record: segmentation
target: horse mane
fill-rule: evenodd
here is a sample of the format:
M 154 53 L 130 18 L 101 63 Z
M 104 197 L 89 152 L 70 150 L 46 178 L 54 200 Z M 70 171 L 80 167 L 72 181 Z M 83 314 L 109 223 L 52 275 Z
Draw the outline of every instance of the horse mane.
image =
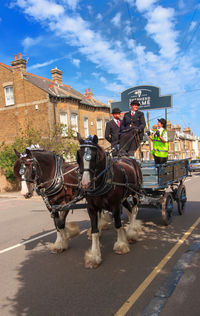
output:
M 102 161 L 105 155 L 105 149 L 104 151 L 103 147 L 99 146 L 101 145 L 96 144 L 97 149 L 98 149 L 100 161 L 101 159 Z
M 20 178 L 21 177 L 19 173 L 21 165 L 20 158 L 17 158 L 16 162 L 15 160 L 14 169 L 13 167 L 14 174 L 16 178 Z

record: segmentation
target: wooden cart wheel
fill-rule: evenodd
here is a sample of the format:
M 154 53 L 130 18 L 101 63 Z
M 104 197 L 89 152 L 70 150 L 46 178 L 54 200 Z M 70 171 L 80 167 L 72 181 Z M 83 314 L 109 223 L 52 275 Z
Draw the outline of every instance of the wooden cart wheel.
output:
M 182 215 L 184 212 L 184 207 L 187 200 L 186 193 L 186 189 L 184 185 L 182 184 L 181 184 L 178 189 L 177 192 L 177 205 L 179 214 Z
M 172 220 L 173 203 L 173 197 L 171 193 L 170 192 L 166 192 L 163 199 L 162 206 L 162 217 L 163 221 L 166 226 L 170 224 Z

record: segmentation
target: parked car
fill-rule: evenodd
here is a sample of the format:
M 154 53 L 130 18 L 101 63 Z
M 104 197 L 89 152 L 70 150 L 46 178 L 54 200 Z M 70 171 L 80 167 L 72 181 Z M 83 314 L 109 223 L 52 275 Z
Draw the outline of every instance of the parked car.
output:
M 190 172 L 195 171 L 200 171 L 200 159 L 192 159 L 189 164 L 189 171 L 192 171 Z

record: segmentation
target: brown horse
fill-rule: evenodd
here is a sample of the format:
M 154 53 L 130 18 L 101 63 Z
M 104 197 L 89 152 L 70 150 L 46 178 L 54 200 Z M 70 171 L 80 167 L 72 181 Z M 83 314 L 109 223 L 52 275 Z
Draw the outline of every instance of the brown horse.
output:
M 88 204 L 88 213 L 91 221 L 92 235 L 92 247 L 85 253 L 85 268 L 95 268 L 102 262 L 99 241 L 98 218 L 98 213 L 105 209 L 111 212 L 114 218 L 115 226 L 117 233 L 117 240 L 114 245 L 114 251 L 118 254 L 124 254 L 130 251 L 128 240 L 130 242 L 138 238 L 138 234 L 141 228 L 139 221 L 136 221 L 138 197 L 142 182 L 142 176 L 140 168 L 136 161 L 134 159 L 124 158 L 112 160 L 109 154 L 104 151 L 98 144 L 98 136 L 91 136 L 84 141 L 79 135 L 80 149 L 77 153 L 77 161 L 80 167 L 81 179 L 81 186 L 84 191 Z M 121 207 L 123 206 L 127 208 L 130 222 L 127 231 L 124 230 L 121 223 Z
M 53 212 L 53 207 L 57 205 L 61 206 L 73 200 L 78 193 L 78 179 L 77 172 L 78 166 L 75 164 L 67 164 L 62 157 L 57 155 L 54 152 L 38 149 L 31 150 L 27 149 L 23 154 L 15 150 L 15 152 L 18 158 L 15 163 L 14 168 L 14 172 L 15 176 L 20 178 L 22 185 L 22 189 L 21 193 L 27 198 L 32 197 L 34 189 L 43 199 L 54 220 L 54 222 L 57 232 L 57 238 L 55 242 L 52 246 L 52 252 L 60 253 L 61 252 L 68 248 L 69 243 L 69 239 L 79 234 L 79 227 L 74 223 L 66 224 L 66 217 L 69 211 L 63 211 L 56 208 Z

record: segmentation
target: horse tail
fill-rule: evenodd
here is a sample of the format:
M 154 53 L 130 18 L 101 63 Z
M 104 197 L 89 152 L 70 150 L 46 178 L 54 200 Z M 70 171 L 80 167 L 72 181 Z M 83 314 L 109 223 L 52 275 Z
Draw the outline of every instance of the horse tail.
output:
M 143 182 L 143 178 L 141 169 L 139 164 L 135 159 L 131 159 L 132 164 L 135 170 L 137 179 L 138 187 L 139 191 L 140 190 Z

